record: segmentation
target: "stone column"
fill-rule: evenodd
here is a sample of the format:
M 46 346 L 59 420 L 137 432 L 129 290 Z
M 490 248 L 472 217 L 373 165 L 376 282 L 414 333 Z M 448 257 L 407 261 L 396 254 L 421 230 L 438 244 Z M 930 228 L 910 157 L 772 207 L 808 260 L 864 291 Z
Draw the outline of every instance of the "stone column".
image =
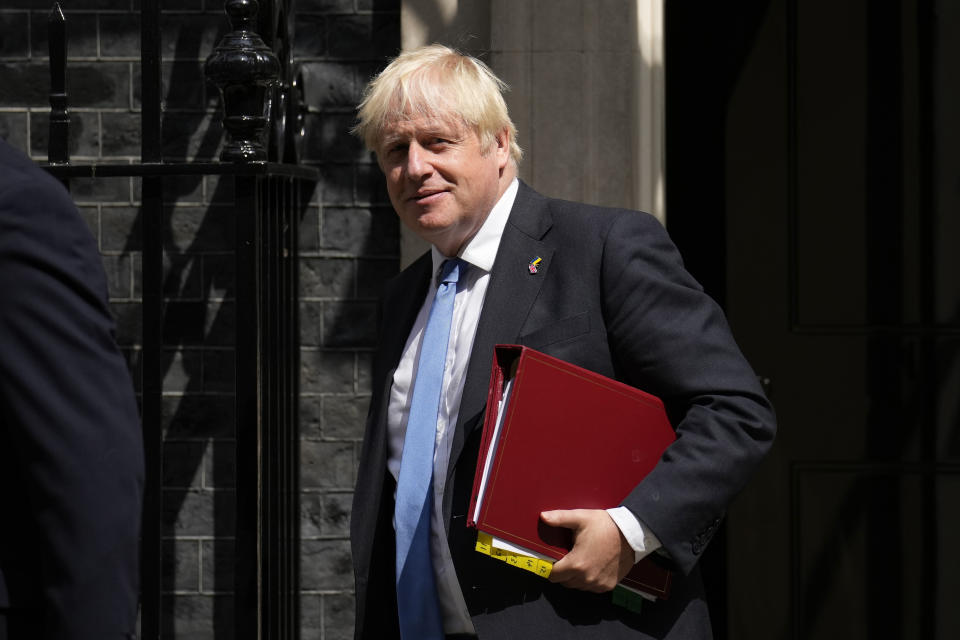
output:
M 664 112 L 663 0 L 412 0 L 403 0 L 401 12 L 402 44 L 405 50 L 436 41 L 482 57 L 511 88 L 506 97 L 524 155 L 519 176 L 546 195 L 591 203 L 645 210 L 665 221 L 663 116 Z M 421 254 L 426 245 L 404 229 L 401 251 L 404 266 Z
M 663 109 L 662 0 L 492 0 L 491 55 L 494 70 L 513 88 L 506 98 L 520 133 L 519 140 L 526 153 L 520 176 L 546 194 L 579 201 L 648 210 L 663 220 Z

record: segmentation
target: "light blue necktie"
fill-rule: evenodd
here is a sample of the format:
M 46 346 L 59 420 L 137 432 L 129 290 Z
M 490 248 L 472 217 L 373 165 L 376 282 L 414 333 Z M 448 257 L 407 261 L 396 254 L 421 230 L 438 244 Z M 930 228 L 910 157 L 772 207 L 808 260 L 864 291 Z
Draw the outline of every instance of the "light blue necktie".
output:
M 440 283 L 432 304 L 421 347 L 419 362 L 415 379 L 398 481 L 395 507 L 397 596 L 401 635 L 404 640 L 422 640 L 443 639 L 444 635 L 430 550 L 430 524 L 432 508 L 432 478 L 436 430 L 450 329 L 458 280 L 468 265 L 458 259 L 444 261 L 441 268 Z

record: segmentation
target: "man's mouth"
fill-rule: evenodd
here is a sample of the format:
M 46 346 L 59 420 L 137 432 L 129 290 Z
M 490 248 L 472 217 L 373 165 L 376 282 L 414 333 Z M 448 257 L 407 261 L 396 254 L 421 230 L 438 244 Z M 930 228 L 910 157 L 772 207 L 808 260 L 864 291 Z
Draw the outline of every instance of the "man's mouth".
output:
M 445 190 L 435 189 L 424 189 L 419 191 L 409 198 L 412 201 L 418 204 L 429 204 L 441 198 L 446 192 Z

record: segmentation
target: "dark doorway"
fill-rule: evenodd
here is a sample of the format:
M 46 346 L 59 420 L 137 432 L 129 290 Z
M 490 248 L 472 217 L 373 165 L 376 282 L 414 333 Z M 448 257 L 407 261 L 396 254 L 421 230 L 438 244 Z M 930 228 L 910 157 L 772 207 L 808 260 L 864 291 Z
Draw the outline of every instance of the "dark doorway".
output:
M 881 638 L 951 638 L 960 636 L 958 557 L 960 465 L 960 258 L 952 246 L 960 237 L 960 67 L 960 8 L 947 0 L 866 1 L 758 0 L 708 7 L 667 1 L 666 16 L 668 225 L 693 273 L 725 307 L 738 340 L 760 376 L 768 378 L 780 425 L 777 444 L 757 476 L 731 508 L 724 534 L 703 565 L 718 638 L 754 639 Z

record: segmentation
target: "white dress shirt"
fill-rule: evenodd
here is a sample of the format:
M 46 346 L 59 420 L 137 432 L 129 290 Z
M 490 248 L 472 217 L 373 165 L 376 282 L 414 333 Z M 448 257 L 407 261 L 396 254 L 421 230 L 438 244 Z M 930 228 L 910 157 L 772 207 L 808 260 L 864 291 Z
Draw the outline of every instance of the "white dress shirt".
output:
M 447 634 L 474 633 L 474 629 L 460 588 L 447 541 L 442 511 L 443 498 L 452 443 L 452 435 L 457 421 L 467 368 L 490 276 L 502 234 L 517 194 L 519 183 L 514 179 L 473 238 L 465 246 L 458 257 L 470 265 L 458 286 L 449 338 L 436 431 L 433 480 L 433 510 L 431 520 L 431 550 L 444 629 Z M 412 394 L 412 386 L 420 352 L 420 346 L 438 284 L 434 277 L 406 343 L 401 359 L 393 377 L 388 407 L 388 468 L 394 479 L 398 477 Z M 608 511 L 635 551 L 637 560 L 659 546 L 659 541 L 623 506 Z M 433 274 L 438 274 L 445 257 L 436 247 L 432 247 Z

